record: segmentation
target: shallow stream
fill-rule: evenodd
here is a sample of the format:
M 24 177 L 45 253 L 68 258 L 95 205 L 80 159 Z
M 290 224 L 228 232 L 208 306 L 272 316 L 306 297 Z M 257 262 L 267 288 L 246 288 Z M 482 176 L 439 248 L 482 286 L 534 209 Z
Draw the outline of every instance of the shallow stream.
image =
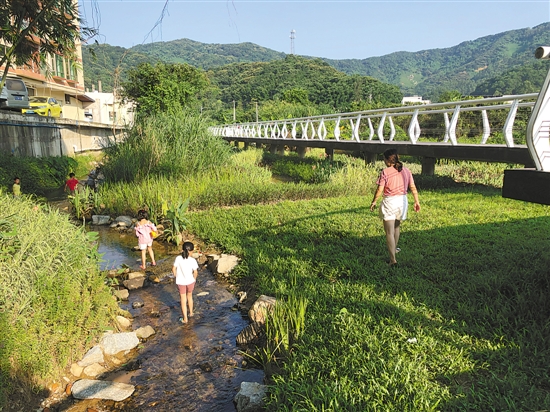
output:
M 119 369 L 97 378 L 133 384 L 137 388 L 131 397 L 121 402 L 94 400 L 81 401 L 68 399 L 52 405 L 51 410 L 76 412 L 85 411 L 235 411 L 233 399 L 243 381 L 263 382 L 263 370 L 241 369 L 243 361 L 235 342 L 236 336 L 249 322 L 239 311 L 234 310 L 237 300 L 224 284 L 220 283 L 205 267 L 201 267 L 194 292 L 195 314 L 187 325 L 179 324 L 178 319 L 181 314 L 178 290 L 170 276 L 175 251 L 155 242 L 154 250 L 158 265 L 147 269 L 148 274 L 154 274 L 163 279 L 160 283 L 148 283 L 146 287 L 130 292 L 129 302 L 124 302 L 119 306 L 133 314 L 132 330 L 149 324 L 157 333 L 141 344 L 134 356 Z M 104 254 L 102 268 L 109 269 L 127 265 L 134 270 L 138 270 L 140 253 L 132 249 L 136 244 L 136 237 L 129 234 L 121 234 L 106 227 L 96 227 L 100 237 L 100 252 Z M 135 309 L 131 306 L 134 301 L 143 301 L 143 307 Z

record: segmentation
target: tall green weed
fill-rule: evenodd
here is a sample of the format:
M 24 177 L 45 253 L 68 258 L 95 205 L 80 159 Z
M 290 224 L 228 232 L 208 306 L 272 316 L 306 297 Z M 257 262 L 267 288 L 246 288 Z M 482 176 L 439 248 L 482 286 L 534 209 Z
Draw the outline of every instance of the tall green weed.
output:
M 66 365 L 83 354 L 86 343 L 103 333 L 116 309 L 116 304 L 99 271 L 100 256 L 97 251 L 97 243 L 92 234 L 86 232 L 70 223 L 66 216 L 45 206 L 37 206 L 25 197 L 15 199 L 4 194 L 0 199 L 0 327 L 0 406 L 5 405 L 12 391 L 27 393 L 43 384 L 46 379 L 59 378 Z
M 178 178 L 195 175 L 211 170 L 226 164 L 231 152 L 229 145 L 221 139 L 213 136 L 208 132 L 206 120 L 202 117 L 181 109 L 167 113 L 159 113 L 140 117 L 132 127 L 128 129 L 123 140 L 104 149 L 106 156 L 103 171 L 108 181 L 137 182 L 149 177 L 161 176 Z

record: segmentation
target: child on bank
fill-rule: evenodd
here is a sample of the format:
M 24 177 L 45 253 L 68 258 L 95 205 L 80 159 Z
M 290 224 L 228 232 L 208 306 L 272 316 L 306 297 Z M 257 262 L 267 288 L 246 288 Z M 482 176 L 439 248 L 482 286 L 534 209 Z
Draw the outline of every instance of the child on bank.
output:
M 146 251 L 148 251 L 151 259 L 151 265 L 156 267 L 156 263 L 153 250 L 152 248 L 153 238 L 152 232 L 156 232 L 157 230 L 156 226 L 148 220 L 148 215 L 147 211 L 143 210 L 139 210 L 137 215 L 138 221 L 135 226 L 135 231 L 138 238 L 139 249 L 141 250 L 142 265 L 139 267 L 144 270 L 146 269 Z
M 14 183 L 12 188 L 13 196 L 15 197 L 19 197 L 21 194 L 20 179 L 19 177 L 15 177 L 14 179 Z
M 79 180 L 75 178 L 75 174 L 70 172 L 69 177 L 70 178 L 66 181 L 65 188 L 65 192 L 69 191 L 69 195 L 73 196 L 79 183 Z
M 187 304 L 189 307 L 189 317 L 193 317 L 193 299 L 192 295 L 198 274 L 198 264 L 195 258 L 190 256 L 190 252 L 194 250 L 194 245 L 190 242 L 184 242 L 181 255 L 176 257 L 173 266 L 172 271 L 176 279 L 176 283 L 178 287 L 180 296 L 182 315 L 178 321 L 184 324 L 188 323 Z

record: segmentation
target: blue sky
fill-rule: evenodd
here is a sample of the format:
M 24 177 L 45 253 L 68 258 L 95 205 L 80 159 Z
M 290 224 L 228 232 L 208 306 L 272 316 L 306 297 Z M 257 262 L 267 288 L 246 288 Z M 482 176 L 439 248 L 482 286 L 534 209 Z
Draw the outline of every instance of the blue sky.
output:
M 550 0 L 490 1 L 458 1 L 366 0 L 344 1 L 253 0 L 247 1 L 229 0 L 79 0 L 83 16 L 88 24 L 99 28 L 99 42 L 128 48 L 138 44 L 186 38 L 205 43 L 233 43 L 250 42 L 281 52 L 290 53 L 290 30 L 295 29 L 294 50 L 296 54 L 337 59 L 355 58 L 360 59 L 403 51 L 413 52 L 427 49 L 451 47 L 465 41 L 510 30 L 532 27 L 550 20 Z

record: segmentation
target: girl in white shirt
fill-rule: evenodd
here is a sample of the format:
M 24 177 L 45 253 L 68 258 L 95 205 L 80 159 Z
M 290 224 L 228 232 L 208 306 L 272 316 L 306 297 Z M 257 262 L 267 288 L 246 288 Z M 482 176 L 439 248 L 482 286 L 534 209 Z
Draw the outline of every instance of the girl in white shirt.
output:
M 192 242 L 184 242 L 181 255 L 176 257 L 173 266 L 172 271 L 176 279 L 176 283 L 178 287 L 180 296 L 182 315 L 178 321 L 184 324 L 188 323 L 187 305 L 189 305 L 189 317 L 193 317 L 193 299 L 192 294 L 198 274 L 198 265 L 197 260 L 190 256 L 190 252 L 194 250 L 194 246 Z

